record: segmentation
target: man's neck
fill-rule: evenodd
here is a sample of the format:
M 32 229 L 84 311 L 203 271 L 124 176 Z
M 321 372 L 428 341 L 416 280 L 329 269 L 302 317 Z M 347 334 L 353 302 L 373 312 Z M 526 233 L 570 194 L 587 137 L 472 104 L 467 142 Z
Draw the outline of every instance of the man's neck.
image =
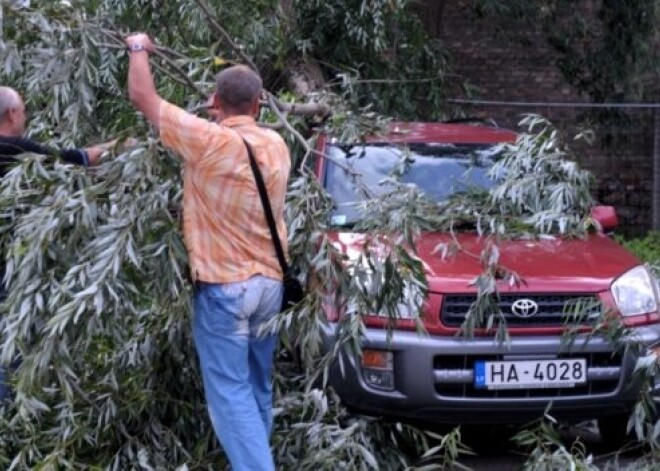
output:
M 233 121 L 237 119 L 238 118 L 242 120 L 248 119 L 254 121 L 256 117 L 246 114 L 233 114 L 229 115 L 225 115 L 221 120 L 220 117 L 217 121 L 218 123 L 222 123 L 226 121 Z

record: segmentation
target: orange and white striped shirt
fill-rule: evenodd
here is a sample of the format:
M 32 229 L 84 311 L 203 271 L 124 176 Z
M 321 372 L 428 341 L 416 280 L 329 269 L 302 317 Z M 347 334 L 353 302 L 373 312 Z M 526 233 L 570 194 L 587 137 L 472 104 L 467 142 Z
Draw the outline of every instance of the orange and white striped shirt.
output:
M 287 231 L 283 217 L 285 196 L 291 163 L 289 151 L 283 139 L 274 131 L 258 127 L 254 119 L 248 116 L 235 116 L 225 119 L 219 124 L 197 117 L 170 103 L 161 101 L 159 122 L 160 136 L 164 145 L 176 151 L 184 159 L 183 180 L 184 184 L 183 201 L 184 237 L 188 253 L 193 280 L 214 283 L 243 281 L 257 274 L 276 279 L 282 279 L 282 274 L 248 157 L 247 149 L 242 138 L 249 142 L 263 176 L 282 245 L 286 255 Z

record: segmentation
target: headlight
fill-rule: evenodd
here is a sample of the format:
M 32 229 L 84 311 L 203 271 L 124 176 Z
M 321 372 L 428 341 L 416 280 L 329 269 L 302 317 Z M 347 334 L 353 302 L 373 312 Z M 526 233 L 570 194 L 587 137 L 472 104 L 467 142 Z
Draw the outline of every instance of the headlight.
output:
M 630 316 L 654 312 L 658 310 L 658 283 L 656 279 L 650 275 L 646 268 L 639 266 L 632 269 L 620 277 L 612 285 L 612 292 L 618 308 L 622 315 L 626 316 Z

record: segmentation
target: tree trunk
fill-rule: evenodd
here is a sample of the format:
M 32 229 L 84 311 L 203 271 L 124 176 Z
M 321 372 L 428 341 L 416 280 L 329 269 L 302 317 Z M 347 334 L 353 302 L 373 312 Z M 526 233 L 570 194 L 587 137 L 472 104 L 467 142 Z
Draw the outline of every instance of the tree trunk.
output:
M 308 57 L 303 58 L 297 55 L 288 57 L 285 62 L 285 78 L 288 87 L 296 95 L 301 97 L 322 89 L 326 81 L 320 66 L 318 62 Z M 282 15 L 282 20 L 286 30 L 295 31 L 297 19 L 297 13 L 293 4 L 293 0 L 278 0 L 278 6 L 279 14 Z

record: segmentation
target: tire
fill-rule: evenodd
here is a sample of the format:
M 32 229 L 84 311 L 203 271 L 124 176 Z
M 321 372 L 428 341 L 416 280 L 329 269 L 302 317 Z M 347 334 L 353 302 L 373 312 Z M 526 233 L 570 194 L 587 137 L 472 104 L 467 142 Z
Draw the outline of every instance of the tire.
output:
M 620 448 L 628 444 L 634 440 L 634 430 L 629 433 L 627 431 L 627 425 L 631 414 L 618 414 L 616 415 L 598 418 L 597 422 L 600 434 L 602 440 L 606 446 Z

